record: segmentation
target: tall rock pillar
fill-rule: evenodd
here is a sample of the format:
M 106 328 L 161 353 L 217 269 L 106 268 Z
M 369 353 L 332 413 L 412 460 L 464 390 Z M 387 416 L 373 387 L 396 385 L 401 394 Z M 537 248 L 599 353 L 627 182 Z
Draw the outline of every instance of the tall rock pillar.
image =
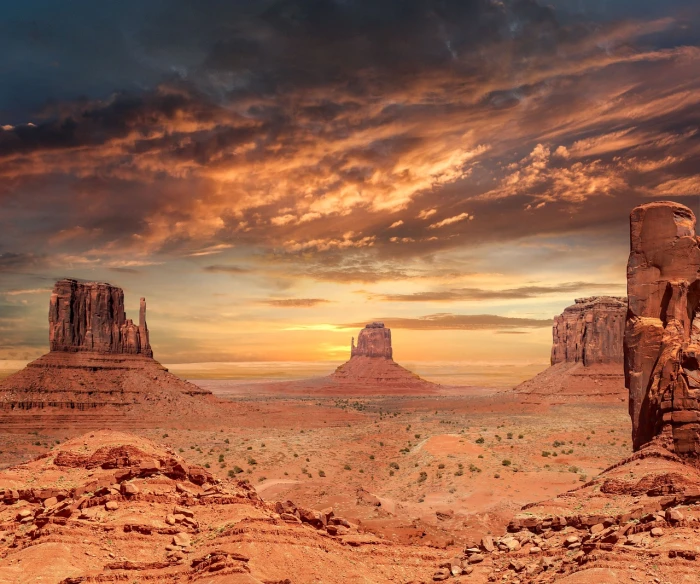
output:
M 630 215 L 630 254 L 627 269 L 628 296 L 629 304 L 625 334 L 625 379 L 629 394 L 629 407 L 632 424 L 633 445 L 636 450 L 654 439 L 678 455 L 697 459 L 700 455 L 700 326 L 698 309 L 700 304 L 700 244 L 695 232 L 696 220 L 690 209 L 675 202 L 654 202 L 636 207 Z

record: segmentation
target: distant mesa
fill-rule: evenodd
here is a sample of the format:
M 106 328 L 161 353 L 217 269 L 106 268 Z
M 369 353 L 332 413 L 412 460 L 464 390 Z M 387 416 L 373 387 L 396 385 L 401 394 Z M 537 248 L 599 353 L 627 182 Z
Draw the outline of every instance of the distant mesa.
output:
M 404 388 L 428 388 L 437 386 L 421 378 L 416 374 L 397 364 L 393 359 L 391 330 L 380 322 L 372 322 L 364 327 L 359 333 L 356 346 L 353 338 L 351 342 L 351 359 L 337 368 L 330 378 L 333 382 L 361 387 L 368 387 L 373 385 L 381 387 Z
M 49 303 L 49 338 L 50 352 L 30 363 L 22 370 L 0 381 L 0 412 L 26 413 L 25 423 L 32 423 L 30 417 L 42 412 L 57 411 L 92 411 L 91 427 L 114 421 L 110 413 L 97 414 L 96 410 L 142 412 L 148 419 L 196 412 L 213 400 L 211 393 L 173 375 L 153 358 L 146 318 L 146 300 L 141 298 L 138 324 L 126 318 L 123 289 L 107 283 L 78 281 L 71 278 L 56 282 Z M 0 423 L 11 424 L 19 420 L 18 416 L 0 415 Z
M 553 329 L 553 343 L 551 355 L 551 364 L 555 365 L 562 362 L 575 363 L 580 362 L 587 366 L 598 364 L 623 363 L 623 344 L 627 304 L 627 297 L 597 296 L 574 300 L 575 304 L 566 308 L 561 315 L 555 317 Z
M 684 458 L 700 462 L 700 242 L 696 234 L 696 218 L 689 208 L 673 202 L 655 202 L 635 207 L 630 216 L 630 252 L 627 269 L 629 308 L 625 337 L 625 376 L 629 394 L 629 407 L 632 420 L 633 444 L 635 451 L 653 442 Z
M 583 401 L 592 402 L 624 401 L 626 397 L 623 372 L 625 322 L 627 310 L 627 298 L 614 296 L 598 296 L 578 299 L 554 319 L 552 333 L 551 366 L 530 380 L 523 382 L 514 389 L 522 395 L 525 402 L 532 403 L 544 402 L 551 404 Z

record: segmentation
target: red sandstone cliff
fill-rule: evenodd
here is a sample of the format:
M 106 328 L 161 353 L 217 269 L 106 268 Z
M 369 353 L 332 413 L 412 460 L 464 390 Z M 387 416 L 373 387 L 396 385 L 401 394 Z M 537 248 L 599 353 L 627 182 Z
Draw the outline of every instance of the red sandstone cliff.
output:
M 601 296 L 576 299 L 575 304 L 566 308 L 563 313 L 554 319 L 551 365 L 566 362 L 582 362 L 586 367 L 594 364 L 623 363 L 623 343 L 627 303 L 627 299 L 622 297 Z
M 634 449 L 638 449 L 653 440 L 659 441 L 668 449 L 679 455 L 697 460 L 700 456 L 700 316 L 700 241 L 695 232 L 696 220 L 691 210 L 674 202 L 656 202 L 639 206 L 632 211 L 630 218 L 630 253 L 627 270 L 629 308 L 625 337 L 625 374 L 629 395 Z
M 49 314 L 49 338 L 51 351 L 91 351 L 101 353 L 141 354 L 147 357 L 153 356 L 149 341 L 149 336 L 146 320 L 146 307 L 145 298 L 141 298 L 139 325 L 134 324 L 132 320 L 126 318 L 124 307 L 124 294 L 122 289 L 107 283 L 90 282 L 86 283 L 71 279 L 65 279 L 56 282 L 50 301 Z

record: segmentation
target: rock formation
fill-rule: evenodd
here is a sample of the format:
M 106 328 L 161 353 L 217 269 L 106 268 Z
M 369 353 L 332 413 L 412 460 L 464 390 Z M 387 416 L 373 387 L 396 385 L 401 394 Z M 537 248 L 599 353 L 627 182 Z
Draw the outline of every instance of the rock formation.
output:
M 576 299 L 575 304 L 566 308 L 563 313 L 554 319 L 551 364 L 566 362 L 581 362 L 586 366 L 598 364 L 623 362 L 623 342 L 628 299 L 621 297 L 600 296 Z
M 628 389 L 634 448 L 638 449 L 651 441 L 656 441 L 679 456 L 697 460 L 700 453 L 700 321 L 698 313 L 700 302 L 700 242 L 695 232 L 696 220 L 691 210 L 681 204 L 670 202 L 656 202 L 639 206 L 632 211 L 630 218 L 630 254 L 627 269 L 629 307 L 625 337 L 625 376 Z
M 387 359 L 392 359 L 393 353 L 391 343 L 391 332 L 382 322 L 374 322 L 367 325 L 359 332 L 357 348 L 354 343 L 354 337 L 351 343 L 351 358 L 358 357 L 375 357 Z
M 56 282 L 49 304 L 49 332 L 50 352 L 30 363 L 25 368 L 0 382 L 0 423 L 7 425 L 17 424 L 33 428 L 42 413 L 42 424 L 52 424 L 46 411 L 68 410 L 74 413 L 90 411 L 92 427 L 115 420 L 111 417 L 101 419 L 93 410 L 125 411 L 148 405 L 147 418 L 152 421 L 160 417 L 207 410 L 211 400 L 201 400 L 205 396 L 212 397 L 210 392 L 176 377 L 153 358 L 146 318 L 146 301 L 141 299 L 138 326 L 125 316 L 123 289 L 104 283 L 83 283 L 70 278 Z
M 554 318 L 550 367 L 533 378 L 518 385 L 514 391 L 523 395 L 524 402 L 533 403 L 547 402 L 551 404 L 581 401 L 618 402 L 625 399 L 626 392 L 622 368 L 624 331 L 628 300 L 624 297 L 598 296 L 578 299 L 560 315 Z
M 420 388 L 427 389 L 436 385 L 422 379 L 417 375 L 402 367 L 393 360 L 393 353 L 390 329 L 380 322 L 373 322 L 365 326 L 359 333 L 357 345 L 351 339 L 351 357 L 349 361 L 337 368 L 330 378 L 334 383 L 354 385 L 359 388 L 377 385 L 384 387 L 401 388 Z
M 146 305 L 145 298 L 141 298 L 139 324 L 135 325 L 131 319 L 127 319 L 124 308 L 124 290 L 107 283 L 90 282 L 85 283 L 72 279 L 65 279 L 56 282 L 50 301 L 49 316 L 49 338 L 51 351 L 92 351 L 100 353 L 142 354 L 147 357 L 153 356 L 149 341 L 149 336 L 146 320 Z

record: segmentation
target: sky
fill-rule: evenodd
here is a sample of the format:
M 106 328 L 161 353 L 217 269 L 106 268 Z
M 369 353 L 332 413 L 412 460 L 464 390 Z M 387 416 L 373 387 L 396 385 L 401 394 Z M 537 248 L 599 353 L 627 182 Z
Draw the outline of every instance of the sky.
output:
M 404 0 L 70 1 L 29 0 L 3 4 L 0 42 L 0 360 L 28 360 L 47 351 L 47 306 L 54 280 L 65 277 L 107 281 L 125 289 L 128 317 L 137 318 L 139 296 L 148 298 L 149 326 L 156 358 L 167 363 L 298 361 L 339 361 L 349 357 L 350 340 L 366 322 L 381 320 L 392 328 L 395 358 L 401 361 L 507 363 L 547 362 L 551 343 L 551 318 L 579 297 L 603 294 L 624 295 L 630 209 L 651 200 L 675 200 L 700 211 L 700 7 L 695 0 Z

